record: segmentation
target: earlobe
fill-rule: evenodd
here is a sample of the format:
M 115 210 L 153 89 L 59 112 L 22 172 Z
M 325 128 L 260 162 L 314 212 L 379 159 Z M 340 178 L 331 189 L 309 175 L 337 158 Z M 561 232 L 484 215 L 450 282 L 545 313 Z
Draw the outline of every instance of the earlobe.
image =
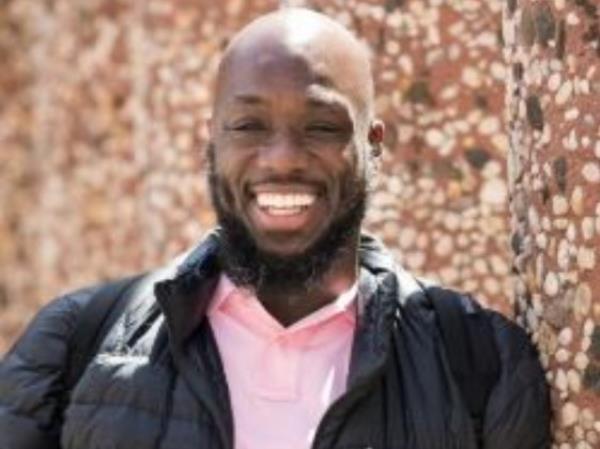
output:
M 369 143 L 376 146 L 380 146 L 383 142 L 385 131 L 385 126 L 382 120 L 376 119 L 371 124 L 369 130 L 368 137 Z
M 385 126 L 382 120 L 375 119 L 371 124 L 369 129 L 368 138 L 369 142 L 371 146 L 371 155 L 376 158 L 382 155 L 382 147 L 384 136 L 385 130 Z

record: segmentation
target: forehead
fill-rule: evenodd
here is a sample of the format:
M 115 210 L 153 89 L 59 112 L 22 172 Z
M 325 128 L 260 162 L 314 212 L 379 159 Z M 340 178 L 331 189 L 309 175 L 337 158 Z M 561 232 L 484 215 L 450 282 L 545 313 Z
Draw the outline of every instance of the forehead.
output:
M 361 108 L 366 103 L 368 94 L 366 85 L 369 80 L 365 78 L 365 67 L 356 63 L 356 56 L 346 49 L 328 48 L 324 43 L 323 35 L 317 41 L 308 39 L 302 40 L 296 35 L 294 40 L 286 41 L 277 35 L 278 39 L 264 39 L 249 46 L 239 46 L 229 53 L 220 73 L 217 84 L 216 107 L 222 107 L 242 100 L 246 104 L 256 104 L 260 98 L 283 98 L 284 94 L 292 93 L 303 96 L 308 105 L 317 106 L 331 104 L 353 109 Z
M 337 79 L 336 74 L 329 71 L 327 65 L 318 61 L 312 62 L 303 55 L 283 55 L 278 52 L 266 52 L 256 55 L 246 55 L 237 59 L 223 80 L 222 100 L 229 104 L 233 102 L 249 105 L 260 104 L 271 97 L 283 99 L 284 95 L 298 95 L 304 97 L 308 105 L 315 106 L 322 104 L 348 103 L 346 98 L 343 80 Z

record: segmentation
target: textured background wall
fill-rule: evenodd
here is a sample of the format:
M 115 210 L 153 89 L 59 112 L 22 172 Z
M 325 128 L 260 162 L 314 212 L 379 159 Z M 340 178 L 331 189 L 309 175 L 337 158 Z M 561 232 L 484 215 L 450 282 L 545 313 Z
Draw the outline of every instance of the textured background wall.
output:
M 377 106 L 388 127 L 387 150 L 366 223 L 392 247 L 407 268 L 472 292 L 492 306 L 512 314 L 531 331 L 547 368 L 556 411 L 556 448 L 600 448 L 600 252 L 600 31 L 598 5 L 594 0 L 427 0 L 314 0 L 306 3 L 326 12 L 358 32 L 372 48 L 378 89 Z M 202 159 L 211 94 L 211 81 L 221 51 L 235 30 L 257 15 L 278 7 L 276 0 L 176 0 L 48 0 L 44 2 L 5 0 L 0 6 L 0 156 L 0 353 L 4 350 L 37 308 L 56 294 L 82 284 L 155 266 L 197 240 L 214 223 L 205 189 Z
M 202 173 L 202 157 L 211 93 L 211 81 L 221 51 L 234 31 L 258 14 L 278 7 L 278 1 L 140 0 L 50 0 L 43 2 L 8 0 L 0 5 L 0 50 L 6 61 L 0 80 L 2 159 L 0 170 L 0 243 L 0 310 L 2 314 L 0 348 L 4 348 L 39 305 L 60 292 L 88 282 L 154 266 L 196 241 L 213 222 Z M 482 1 L 315 0 L 306 4 L 328 13 L 359 33 L 372 48 L 378 88 L 377 108 L 388 125 L 387 152 L 381 167 L 382 175 L 367 218 L 368 226 L 382 236 L 408 268 L 471 292 L 499 309 L 510 311 L 506 162 L 507 143 L 502 119 L 505 71 L 500 48 L 501 4 L 495 0 Z
M 556 448 L 600 448 L 600 266 L 600 92 L 600 7 L 594 0 L 508 1 L 505 13 L 504 33 L 507 59 L 511 67 L 506 99 L 510 117 L 510 152 L 508 161 L 511 196 L 512 234 L 516 280 L 517 313 L 521 322 L 533 332 L 533 338 L 539 345 L 553 390 L 556 413 Z

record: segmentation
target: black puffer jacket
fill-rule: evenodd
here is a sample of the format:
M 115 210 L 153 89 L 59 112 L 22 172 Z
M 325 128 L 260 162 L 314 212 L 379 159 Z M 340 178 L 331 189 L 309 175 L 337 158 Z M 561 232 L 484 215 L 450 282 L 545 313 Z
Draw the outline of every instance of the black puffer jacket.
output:
M 218 352 L 205 312 L 219 273 L 214 256 L 219 239 L 213 235 L 191 252 L 177 270 L 161 270 L 139 288 L 125 313 L 121 315 L 76 387 L 63 419 L 59 409 L 67 341 L 82 307 L 95 291 L 94 287 L 61 297 L 42 310 L 0 366 L 0 449 L 52 449 L 60 446 L 64 449 L 233 449 L 233 423 L 227 387 Z M 451 374 L 432 308 L 412 277 L 397 267 L 379 244 L 367 237 L 362 240 L 359 314 L 346 393 L 331 406 L 319 425 L 313 449 L 476 449 L 470 418 Z M 549 447 L 549 408 L 544 375 L 525 333 L 499 315 L 489 311 L 501 357 L 501 376 L 489 399 L 484 426 L 485 449 L 529 449 Z

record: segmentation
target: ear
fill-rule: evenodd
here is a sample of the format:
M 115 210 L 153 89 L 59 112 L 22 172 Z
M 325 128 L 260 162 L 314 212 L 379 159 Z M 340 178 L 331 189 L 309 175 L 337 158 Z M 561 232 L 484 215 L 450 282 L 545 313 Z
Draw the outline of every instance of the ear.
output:
M 214 120 L 212 115 L 206 120 L 206 124 L 208 133 L 208 137 L 211 141 L 214 137 L 214 130 L 213 128 L 214 124 Z
M 381 150 L 384 137 L 385 133 L 385 125 L 383 121 L 376 118 L 370 125 L 368 133 L 368 140 L 372 147 L 372 156 L 377 157 L 381 155 Z

